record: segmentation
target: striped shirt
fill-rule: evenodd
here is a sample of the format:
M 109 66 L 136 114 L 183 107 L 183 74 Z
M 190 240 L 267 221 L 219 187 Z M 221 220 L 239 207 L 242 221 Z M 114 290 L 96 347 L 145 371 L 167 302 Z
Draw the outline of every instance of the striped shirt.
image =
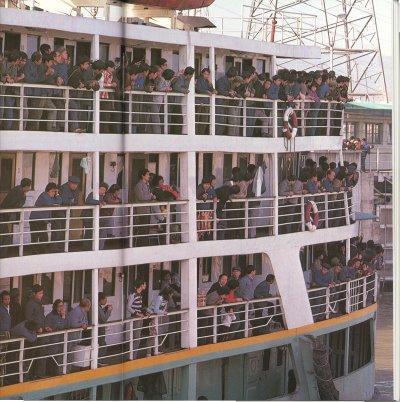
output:
M 143 303 L 142 299 L 142 295 L 138 293 L 133 293 L 129 295 L 128 300 L 127 306 L 127 310 L 133 317 L 139 315 L 137 314 L 142 312 L 142 303 Z

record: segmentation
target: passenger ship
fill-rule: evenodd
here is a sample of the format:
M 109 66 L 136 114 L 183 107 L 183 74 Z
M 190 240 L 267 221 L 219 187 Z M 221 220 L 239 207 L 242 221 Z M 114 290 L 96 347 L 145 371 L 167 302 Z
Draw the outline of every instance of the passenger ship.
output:
M 61 111 L 65 131 L 27 130 L 25 89 L 36 85 L 18 84 L 19 112 L 12 129 L 0 132 L 0 177 L 2 197 L 24 177 L 32 178 L 33 185 L 18 220 L 13 222 L 12 241 L 0 263 L 0 289 L 20 289 L 20 302 L 27 300 L 29 288 L 36 282 L 44 287 L 45 312 L 49 312 L 55 299 L 63 299 L 69 308 L 75 307 L 83 297 L 91 298 L 90 325 L 84 336 L 81 329 L 61 332 L 61 352 L 56 356 L 47 356 L 58 364 L 61 375 L 35 380 L 29 375 L 34 363 L 25 339 L 1 340 L 2 353 L 11 342 L 18 343 L 17 364 L 7 366 L 1 374 L 3 380 L 12 375 L 17 378 L 14 384 L 1 386 L 0 397 L 4 399 L 145 399 L 145 382 L 151 380 L 156 388 L 161 374 L 167 387 L 159 392 L 163 399 L 316 400 L 333 396 L 326 389 L 335 385 L 341 400 L 367 400 L 372 398 L 374 385 L 374 341 L 378 284 L 374 276 L 354 280 L 339 288 L 308 289 L 307 280 L 316 249 L 335 242 L 345 241 L 347 260 L 350 255 L 350 240 L 359 234 L 355 214 L 359 192 L 335 194 L 338 214 L 333 216 L 327 211 L 333 201 L 332 194 L 320 194 L 317 203 L 324 226 L 312 232 L 306 229 L 305 208 L 310 195 L 298 196 L 298 230 L 288 234 L 279 229 L 284 225 L 278 217 L 282 198 L 278 194 L 278 185 L 287 171 L 298 172 L 307 157 L 317 161 L 320 155 L 326 155 L 329 161 L 343 162 L 342 135 L 331 135 L 333 126 L 341 126 L 342 116 L 337 116 L 333 102 L 323 104 L 328 116 L 317 136 L 306 136 L 307 121 L 304 117 L 304 102 L 295 103 L 300 122 L 296 138 L 288 140 L 282 137 L 281 103 L 273 100 L 266 107 L 270 137 L 249 137 L 246 117 L 254 106 L 251 99 L 230 100 L 240 116 L 234 124 L 224 123 L 235 128 L 235 136 L 219 135 L 218 104 L 224 97 L 212 94 L 205 103 L 207 119 L 201 119 L 198 110 L 202 97 L 195 94 L 193 79 L 188 94 L 126 92 L 123 99 L 124 129 L 118 134 L 105 133 L 100 110 L 100 93 L 87 91 L 87 130 L 82 133 L 69 132 L 69 97 L 74 96 L 70 87 L 61 87 L 64 107 Z M 78 54 L 89 54 L 92 60 L 124 57 L 130 60 L 145 58 L 150 64 L 163 57 L 176 72 L 193 65 L 198 73 L 202 67 L 210 67 L 213 82 L 231 66 L 242 67 L 253 65 L 259 73 L 268 72 L 273 76 L 280 58 L 304 60 L 320 58 L 320 48 L 288 45 L 187 30 L 172 29 L 144 23 L 130 24 L 12 7 L 8 1 L 0 12 L 0 43 L 3 51 L 18 48 L 30 54 L 44 44 L 66 47 L 75 64 Z M 225 226 L 214 216 L 208 226 L 204 226 L 197 211 L 196 188 L 202 177 L 215 174 L 217 187 L 230 177 L 233 167 L 245 168 L 250 163 L 262 168 L 265 190 L 257 199 L 234 200 L 241 217 L 236 227 L 241 235 L 227 239 Z M 202 296 L 223 272 L 229 274 L 234 266 L 255 265 L 257 284 L 269 274 L 275 275 L 274 296 L 265 300 L 238 302 L 243 327 L 237 339 L 222 340 L 219 334 L 221 307 L 202 306 Z M 80 178 L 81 206 L 63 207 L 66 228 L 57 250 L 47 243 L 39 254 L 31 252 L 29 215 L 37 198 L 49 182 L 64 184 L 72 174 Z M 126 314 L 126 302 L 135 278 L 142 278 L 149 284 L 144 297 L 146 305 L 158 294 L 165 271 L 170 271 L 181 284 L 180 309 L 168 312 L 168 318 L 156 316 L 151 321 L 152 330 L 141 333 L 142 341 L 137 346 L 134 320 Z M 176 201 L 147 204 L 161 206 L 165 218 L 160 232 L 149 224 L 146 232 L 138 231 L 137 208 L 147 205 L 131 203 L 139 169 L 147 168 L 178 188 L 181 196 Z M 97 198 L 99 183 L 121 184 L 123 204 L 113 209 L 111 237 L 104 236 L 100 206 L 84 206 L 84 199 L 92 190 Z M 161 96 L 163 108 L 159 134 L 147 133 L 149 123 L 138 124 L 136 105 L 152 102 L 154 96 Z M 113 308 L 108 324 L 98 324 L 98 292 L 104 292 Z M 81 214 L 84 209 L 91 209 L 93 238 L 85 245 Z M 262 331 L 256 331 L 254 313 L 268 305 Z M 70 348 L 72 332 L 86 337 L 83 346 Z M 174 132 L 171 122 L 173 113 L 179 115 L 178 132 Z M 337 303 L 345 302 L 345 314 L 335 314 Z M 205 135 L 199 135 L 200 124 L 206 124 Z M 281 325 L 271 325 L 279 316 Z M 108 355 L 100 353 L 105 343 Z M 161 354 L 162 345 L 170 347 Z

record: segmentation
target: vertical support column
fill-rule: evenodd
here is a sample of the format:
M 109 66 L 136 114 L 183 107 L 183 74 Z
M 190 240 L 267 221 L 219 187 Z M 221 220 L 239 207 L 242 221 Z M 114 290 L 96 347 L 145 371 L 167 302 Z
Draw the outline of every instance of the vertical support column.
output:
M 211 78 L 211 82 L 214 88 L 215 88 L 216 75 L 215 66 L 215 49 L 212 45 L 209 49 L 209 66 Z M 210 135 L 215 135 L 215 101 L 216 99 L 214 94 L 210 98 Z
M 95 200 L 99 200 L 99 189 L 100 165 L 99 152 L 97 151 L 92 153 L 92 175 L 93 197 Z M 99 232 L 100 222 L 99 224 L 100 216 L 100 206 L 94 206 L 93 213 L 93 251 L 99 250 Z
M 327 128 L 326 135 L 329 136 L 330 136 L 331 126 L 331 102 L 328 102 L 327 105 Z
M 192 401 L 197 399 L 197 393 L 196 389 L 197 381 L 197 366 L 194 362 L 182 368 L 182 380 L 181 382 L 183 387 L 182 392 L 181 399 Z
M 195 83 L 193 78 L 190 83 L 189 88 L 189 92 L 187 96 L 186 106 L 187 110 L 186 116 L 187 128 L 187 135 L 195 135 Z M 194 57 L 194 45 L 191 44 L 191 38 L 189 38 L 189 42 L 186 48 L 186 66 L 194 67 L 195 62 Z
M 92 350 L 91 355 L 91 369 L 96 369 L 98 366 L 98 359 L 97 361 L 98 353 L 98 302 L 99 280 L 99 270 L 100 269 L 96 268 L 92 270 L 92 275 L 91 279 L 92 285 L 92 292 L 91 319 L 92 323 L 91 338 L 91 346 Z
M 273 101 L 273 138 L 278 138 L 278 101 Z
M 279 210 L 278 206 L 279 198 L 278 169 L 278 154 L 274 152 L 273 157 L 273 191 L 274 203 L 273 218 L 274 232 L 274 236 L 278 236 L 278 227 L 279 229 L 278 220 L 279 222 L 278 215 Z
M 347 376 L 349 369 L 349 337 L 350 327 L 347 327 L 345 330 L 345 346 L 344 365 L 344 376 Z
M 188 309 L 187 318 L 187 322 L 182 324 L 182 348 L 193 348 L 197 346 L 197 258 L 190 258 L 192 259 L 185 260 L 181 262 L 181 297 L 182 309 Z M 185 317 L 182 313 L 182 319 Z
M 94 134 L 99 134 L 100 130 L 100 91 L 93 91 L 93 128 Z M 100 53 L 100 43 L 98 34 L 94 34 L 92 38 L 91 51 L 91 59 L 95 60 L 99 59 Z
M 350 259 L 350 245 L 351 243 L 349 238 L 347 239 L 346 240 L 346 264 Z

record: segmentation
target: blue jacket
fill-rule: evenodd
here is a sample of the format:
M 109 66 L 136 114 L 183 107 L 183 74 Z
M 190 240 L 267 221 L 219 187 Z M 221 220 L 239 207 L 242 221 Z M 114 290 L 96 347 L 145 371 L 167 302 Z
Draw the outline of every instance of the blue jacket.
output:
M 317 287 L 328 287 L 330 283 L 332 283 L 334 278 L 333 277 L 333 273 L 330 271 L 329 271 L 325 274 L 324 275 L 320 269 L 317 269 L 315 272 L 314 278 L 315 284 L 316 282 Z
M 333 186 L 333 182 L 331 181 L 326 178 L 322 181 L 322 186 L 324 187 L 327 192 L 333 192 L 335 191 Z
M 306 189 L 310 194 L 314 194 L 318 193 L 318 185 L 312 181 L 310 180 L 308 180 L 306 184 Z
M 64 206 L 71 206 L 76 205 L 78 204 L 78 200 L 79 192 L 78 188 L 75 190 L 71 190 L 68 185 L 68 183 L 64 183 L 61 187 L 59 193 L 61 197 L 63 207 Z
M 11 329 L 11 318 L 9 310 L 2 304 L 0 304 L 0 331 L 10 331 Z
M 270 291 L 270 283 L 269 283 L 265 280 L 260 283 L 257 286 L 254 291 L 254 298 L 259 299 L 266 298 L 271 296 Z
M 252 300 L 254 297 L 254 293 L 255 287 L 254 278 L 252 278 L 248 275 L 245 276 L 239 279 L 239 288 L 237 292 L 237 296 L 247 300 Z
M 267 92 L 267 94 L 268 98 L 274 100 L 278 100 L 279 98 L 279 86 L 274 83 L 273 82 Z
M 46 69 L 45 65 L 41 64 L 36 64 L 30 60 L 26 64 L 24 69 L 25 79 L 25 83 L 41 84 L 45 83 L 47 78 L 45 74 Z M 25 95 L 32 96 L 38 96 L 43 95 L 46 91 L 39 88 L 26 88 L 25 91 Z
M 219 95 L 228 96 L 229 96 L 230 85 L 229 80 L 227 76 L 221 76 L 216 82 L 216 89 Z
M 32 343 L 36 342 L 37 338 L 37 334 L 34 332 L 28 330 L 25 326 L 26 321 L 22 321 L 22 322 L 18 324 L 14 327 L 11 329 L 10 334 L 12 338 L 19 338 L 21 337 L 26 339 L 30 342 Z
M 325 100 L 326 99 L 329 92 L 330 92 L 330 88 L 328 84 L 325 82 L 324 84 L 323 82 L 317 90 L 317 94 L 318 96 L 321 100 Z
M 51 197 L 48 193 L 44 192 L 40 194 L 35 203 L 36 208 L 37 207 L 56 206 L 61 206 L 62 202 L 61 196 Z M 48 211 L 44 210 L 45 211 L 32 211 L 30 215 L 30 219 L 32 220 L 39 219 L 45 219 L 50 220 L 52 216 L 52 211 Z

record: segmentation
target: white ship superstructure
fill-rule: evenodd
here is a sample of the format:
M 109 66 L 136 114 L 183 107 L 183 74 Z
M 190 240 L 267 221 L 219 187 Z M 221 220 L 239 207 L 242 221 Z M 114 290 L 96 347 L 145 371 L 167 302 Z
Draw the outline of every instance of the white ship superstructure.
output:
M 300 122 L 296 138 L 288 140 L 281 135 L 283 102 L 196 95 L 192 79 L 188 94 L 125 91 L 122 98 L 118 121 L 103 113 L 101 92 L 52 86 L 59 101 L 58 116 L 63 131 L 48 130 L 46 113 L 35 131 L 29 130 L 29 93 L 40 84 L 12 84 L 17 100 L 12 126 L 0 132 L 0 193 L 2 197 L 25 176 L 34 180 L 24 208 L 6 211 L 14 214 L 10 244 L 1 247 L 7 255 L 0 262 L 0 289 L 20 288 L 21 300 L 28 296 L 25 290 L 37 282 L 46 288 L 45 311 L 50 312 L 54 300 L 60 298 L 72 309 L 84 297 L 91 298 L 91 320 L 83 346 L 76 348 L 76 336 L 82 337 L 82 328 L 60 332 L 58 353 L 49 356 L 60 368 L 59 376 L 30 381 L 30 346 L 23 338 L 13 341 L 18 360 L 7 367 L 3 378 L 14 376 L 18 380 L 0 389 L 1 398 L 63 398 L 124 399 L 129 380 L 136 386 L 138 377 L 162 372 L 167 384 L 166 399 L 196 399 L 204 394 L 209 399 L 318 399 L 320 394 L 313 338 L 329 345 L 331 370 L 341 399 L 371 399 L 374 381 L 374 335 L 378 279 L 372 274 L 332 288 L 307 289 L 307 275 L 317 247 L 344 240 L 347 261 L 350 257 L 350 240 L 359 234 L 353 206 L 359 190 L 292 197 L 296 208 L 289 225 L 277 187 L 287 172 L 299 172 L 307 157 L 316 161 L 325 154 L 329 161 L 343 162 L 341 135 L 332 135 L 341 126 L 342 112 L 334 101 L 321 103 L 327 117 L 316 136 L 307 136 L 307 101 L 293 102 Z M 277 58 L 315 59 L 320 56 L 319 48 L 287 45 L 198 32 L 176 30 L 8 8 L 0 8 L 0 41 L 3 51 L 15 47 L 30 54 L 41 44 L 66 47 L 76 62 L 79 55 L 86 52 L 92 60 L 120 58 L 122 51 L 129 60 L 145 58 L 151 65 L 162 56 L 176 72 L 193 65 L 198 73 L 204 67 L 210 67 L 213 84 L 231 65 L 241 69 L 253 65 L 259 73 L 275 73 Z M 257 284 L 269 274 L 275 275 L 272 298 L 238 302 L 242 325 L 235 339 L 220 341 L 221 307 L 201 307 L 198 301 L 223 272 L 229 275 L 234 266 L 255 265 Z M 35 201 L 48 183 L 64 184 L 72 174 L 80 179 L 81 206 L 54 207 L 65 226 L 56 242 L 42 244 L 39 253 L 33 241 L 29 217 Z M 214 173 L 217 187 L 231 177 L 232 168 L 244 169 L 252 163 L 261 171 L 258 197 L 234 200 L 226 207 L 224 219 L 210 213 L 208 222 L 200 212 L 195 190 L 203 178 Z M 156 315 L 148 325 L 150 330 L 138 337 L 136 322 L 126 311 L 126 302 L 135 278 L 147 281 L 146 303 L 158 294 L 166 270 L 179 279 L 181 290 L 179 309 L 168 312 L 168 319 Z M 176 201 L 133 203 L 133 191 L 140 170 L 146 168 L 178 188 L 180 197 Z M 122 205 L 105 207 L 82 205 L 90 191 L 97 197 L 100 182 L 121 185 Z M 113 309 L 108 324 L 99 324 L 97 292 L 105 292 Z M 307 230 L 306 211 L 310 199 L 317 203 L 321 227 L 314 231 Z M 265 111 L 261 121 L 268 137 L 249 136 L 256 128 L 250 117 L 258 107 Z M 160 120 L 141 120 L 141 107 L 153 104 L 158 96 Z M 84 117 L 85 132 L 77 133 L 71 129 L 73 111 Z M 162 224 L 139 219 L 154 214 L 154 207 L 163 214 Z M 119 134 L 105 132 L 109 126 L 118 125 Z M 86 216 L 90 224 L 83 225 L 82 211 L 91 210 Z M 173 351 L 158 353 L 167 344 Z M 77 97 L 78 111 L 70 102 Z M 272 329 L 271 321 L 282 323 Z M 344 314 L 337 315 L 340 304 Z M 294 224 L 296 230 L 284 230 Z M 49 224 L 48 234 L 54 234 Z M 106 344 L 107 356 L 102 355 Z

